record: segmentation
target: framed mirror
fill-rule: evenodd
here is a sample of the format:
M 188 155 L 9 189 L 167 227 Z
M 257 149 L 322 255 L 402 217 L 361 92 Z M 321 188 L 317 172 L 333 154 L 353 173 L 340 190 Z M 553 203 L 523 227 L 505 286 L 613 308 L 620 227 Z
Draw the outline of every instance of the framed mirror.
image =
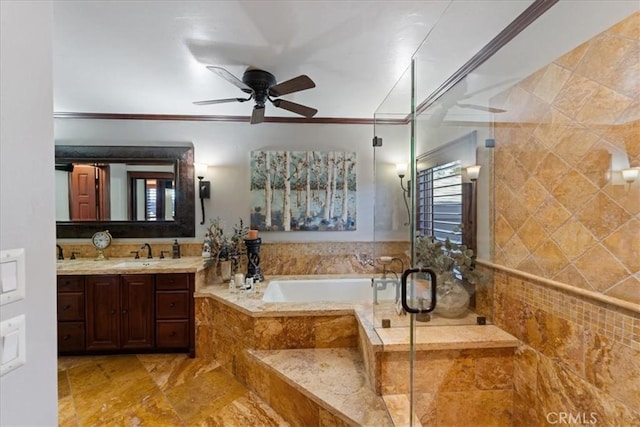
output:
M 195 237 L 195 212 L 194 187 L 193 146 L 168 147 L 136 146 L 103 146 L 55 145 L 56 182 L 56 226 L 58 238 L 76 238 L 91 237 L 96 231 L 108 229 L 115 238 L 141 237 Z

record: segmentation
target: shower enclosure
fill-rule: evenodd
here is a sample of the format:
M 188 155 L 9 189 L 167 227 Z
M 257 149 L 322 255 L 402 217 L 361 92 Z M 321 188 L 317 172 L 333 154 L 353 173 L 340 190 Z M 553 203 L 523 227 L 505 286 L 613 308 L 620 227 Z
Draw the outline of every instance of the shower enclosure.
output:
M 544 253 L 533 253 L 536 230 L 532 228 L 534 221 L 527 221 L 537 194 L 533 191 L 545 184 L 544 170 L 537 176 L 527 165 L 538 165 L 541 152 L 533 149 L 561 129 L 556 122 L 562 119 L 560 114 L 553 115 L 552 101 L 561 89 L 567 62 L 576 58 L 562 56 L 633 12 L 632 3 L 531 1 L 515 2 L 454 2 L 449 3 L 395 85 L 375 113 L 373 142 L 375 178 L 374 229 L 374 254 L 376 266 L 374 285 L 373 324 L 384 347 L 391 341 L 397 349 L 399 337 L 406 337 L 406 358 L 410 368 L 406 387 L 392 392 L 407 395 L 409 416 L 405 418 L 412 427 L 423 417 L 434 425 L 435 402 L 428 410 L 424 394 L 417 400 L 415 386 L 417 377 L 431 374 L 414 372 L 416 348 L 440 326 L 491 324 L 493 319 L 491 262 L 542 274 L 547 260 Z M 468 296 L 468 306 L 457 312 L 445 312 L 438 307 L 452 290 L 452 282 Z M 562 26 L 563 17 L 570 15 L 597 16 L 598 24 L 579 21 L 569 29 Z M 471 250 L 477 262 L 477 275 L 468 280 L 464 264 L 468 260 L 457 256 Z M 436 302 L 433 310 L 433 283 L 429 274 L 406 271 L 411 268 L 430 268 L 436 272 Z M 375 292 L 390 287 L 396 288 L 395 297 L 381 298 Z M 401 279 L 403 270 L 407 279 L 404 306 Z M 445 265 L 446 255 L 457 259 L 458 265 Z M 520 239 L 505 239 L 514 234 L 516 226 L 520 228 Z M 473 38 L 457 37 L 461 27 Z M 530 174 L 535 180 L 523 181 L 524 174 Z M 492 12 L 490 17 L 482 13 L 483 8 Z M 521 255 L 532 251 L 528 261 Z M 468 16 L 468 20 L 462 23 L 459 16 Z M 451 55 L 451 48 L 462 55 Z M 613 185 L 616 175 L 610 174 Z

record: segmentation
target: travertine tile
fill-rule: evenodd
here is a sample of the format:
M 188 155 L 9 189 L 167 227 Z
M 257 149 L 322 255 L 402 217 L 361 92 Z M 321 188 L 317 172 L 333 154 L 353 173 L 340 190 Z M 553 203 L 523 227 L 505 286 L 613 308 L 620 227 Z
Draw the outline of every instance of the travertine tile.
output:
M 437 421 L 437 426 L 468 426 L 473 425 L 490 426 L 494 426 L 498 427 L 512 424 L 513 412 L 512 404 L 513 400 L 513 390 L 498 390 L 496 391 L 458 392 L 444 392 L 439 395 L 436 407 Z
M 554 64 L 547 66 L 543 75 L 539 80 L 532 92 L 543 100 L 551 104 L 560 90 L 570 76 L 571 72 L 564 68 Z
M 535 178 L 531 177 L 525 182 L 522 188 L 518 190 L 518 196 L 521 203 L 522 203 L 529 214 L 533 214 L 549 194 L 549 193 Z
M 593 233 L 596 238 L 601 239 L 616 230 L 618 227 L 631 219 L 630 215 L 618 205 L 608 196 L 600 191 L 590 202 L 588 206 L 583 207 L 580 211 L 576 213 L 578 219 Z
M 504 246 L 505 256 L 508 262 L 507 265 L 512 266 L 518 265 L 530 254 L 526 247 L 522 242 L 516 234 Z
M 576 260 L 575 265 L 593 288 L 601 292 L 603 292 L 614 284 L 618 283 L 626 277 L 628 273 L 624 266 L 601 245 L 596 245 L 585 253 L 584 255 Z
M 551 192 L 564 178 L 564 176 L 567 172 L 568 168 L 566 163 L 560 158 L 552 152 L 544 157 L 535 171 L 534 175 L 539 182 L 543 185 L 546 190 Z
M 576 168 L 581 167 L 582 158 L 586 155 L 600 137 L 597 133 L 587 127 L 576 124 L 572 126 L 566 126 L 562 134 L 554 148 L 554 153 L 567 163 L 571 167 Z
M 575 71 L 590 80 L 604 83 L 612 67 L 624 57 L 630 53 L 634 46 L 634 42 L 626 38 L 610 33 L 606 33 L 594 38 L 590 44 L 589 48 L 580 62 Z
M 632 274 L 640 271 L 640 220 L 636 219 L 631 219 L 602 241 L 604 245 Z
M 521 228 L 519 229 L 517 234 L 521 241 L 529 252 L 533 252 L 540 244 L 548 239 L 548 235 L 546 231 L 538 222 L 534 217 L 530 217 L 525 222 Z
M 561 203 L 551 196 L 549 196 L 544 201 L 534 215 L 538 221 L 545 229 L 549 233 L 553 233 L 567 220 L 572 216 L 572 213 L 567 210 Z
M 527 211 L 518 197 L 513 197 L 508 205 L 506 210 L 502 214 L 505 219 L 513 230 L 517 230 L 522 226 L 529 216 Z
M 601 85 L 593 94 L 587 104 L 583 106 L 577 114 L 576 119 L 583 123 L 596 125 L 600 123 L 613 123 L 626 109 L 632 103 L 632 99 Z
M 590 41 L 588 41 L 568 52 L 559 58 L 554 61 L 554 63 L 559 65 L 570 70 L 574 69 L 580 61 L 589 47 L 590 45 Z
M 580 223 L 572 218 L 559 227 L 552 236 L 553 240 L 559 245 L 562 251 L 570 260 L 574 260 L 596 244 L 596 240 L 589 230 Z
M 410 403 L 409 396 L 405 394 L 390 394 L 382 396 L 393 422 L 394 427 L 410 427 Z M 422 393 L 415 400 L 421 399 L 417 405 L 421 411 L 425 408 L 430 406 L 435 406 L 435 403 L 431 405 L 428 403 L 424 393 Z M 413 426 L 418 427 L 429 424 L 422 424 L 419 414 L 415 416 Z M 434 395 L 428 394 L 430 396 Z
M 556 108 L 550 106 L 548 111 L 533 133 L 534 138 L 531 142 L 537 146 L 545 150 L 534 150 L 539 157 L 536 163 L 536 166 L 540 162 L 549 151 L 555 151 L 560 139 L 567 129 L 572 127 L 573 125 L 568 117 Z M 523 147 L 520 150 L 521 156 L 528 147 Z M 536 168 L 532 168 L 527 170 L 531 174 Z
M 610 289 L 606 291 L 606 294 L 620 299 L 625 301 L 629 301 L 640 305 L 640 280 L 634 277 L 629 277 L 617 285 Z
M 569 211 L 574 212 L 582 207 L 599 189 L 581 173 L 574 169 L 572 169 L 565 175 L 563 179 L 552 191 L 553 196 Z
M 74 406 L 73 397 L 69 395 L 62 397 L 59 394 L 58 401 L 58 427 L 78 427 L 78 423 L 76 414 Z
M 542 271 L 544 277 L 553 277 L 568 265 L 569 261 L 565 256 L 559 246 L 551 240 L 548 240 L 539 245 L 533 253 L 536 263 Z
M 631 409 L 640 413 L 640 376 L 640 351 L 616 343 L 597 333 L 589 331 L 586 344 L 587 350 L 585 354 L 586 378 L 600 390 L 618 399 Z

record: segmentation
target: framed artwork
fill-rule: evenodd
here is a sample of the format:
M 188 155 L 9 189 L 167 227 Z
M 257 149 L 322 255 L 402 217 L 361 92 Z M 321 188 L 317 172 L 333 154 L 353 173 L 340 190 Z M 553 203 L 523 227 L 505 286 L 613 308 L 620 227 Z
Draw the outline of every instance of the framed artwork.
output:
M 251 228 L 263 231 L 343 231 L 356 229 L 356 153 L 332 151 L 328 152 L 312 151 L 252 151 L 250 163 L 251 183 Z

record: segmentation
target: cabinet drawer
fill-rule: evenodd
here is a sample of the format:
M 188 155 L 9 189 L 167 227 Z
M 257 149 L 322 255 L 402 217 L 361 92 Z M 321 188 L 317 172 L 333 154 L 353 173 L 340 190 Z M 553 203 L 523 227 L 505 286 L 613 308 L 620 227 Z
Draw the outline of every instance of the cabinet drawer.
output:
M 84 350 L 85 344 L 85 334 L 84 323 L 80 322 L 58 322 L 58 351 L 62 353 L 65 352 L 79 352 Z
M 156 344 L 158 348 L 183 348 L 188 347 L 190 341 L 189 338 L 189 320 L 172 320 L 170 321 L 156 321 Z
M 57 317 L 58 321 L 80 321 L 84 320 L 84 293 L 80 292 L 66 292 L 57 294 Z
M 187 318 L 189 314 L 189 291 L 160 291 L 156 293 L 156 315 L 158 319 L 174 319 Z
M 58 292 L 80 292 L 84 291 L 84 276 L 57 276 L 57 288 Z
M 156 277 L 156 289 L 161 290 L 188 289 L 189 289 L 189 275 L 186 273 L 174 273 L 172 274 L 158 274 Z

